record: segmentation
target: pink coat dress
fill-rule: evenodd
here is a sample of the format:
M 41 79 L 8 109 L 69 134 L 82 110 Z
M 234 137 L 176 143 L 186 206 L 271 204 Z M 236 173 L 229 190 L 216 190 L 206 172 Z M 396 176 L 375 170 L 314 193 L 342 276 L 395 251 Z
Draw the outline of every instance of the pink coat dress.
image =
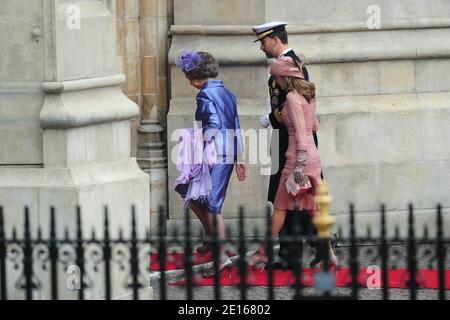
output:
M 296 208 L 300 210 L 309 210 L 314 211 L 318 209 L 314 198 L 315 194 L 309 192 L 295 197 L 287 192 L 285 184 L 288 177 L 293 171 L 296 165 L 297 154 L 298 150 L 306 150 L 308 156 L 303 172 L 309 177 L 313 187 L 313 192 L 317 191 L 319 183 L 321 180 L 321 162 L 318 150 L 315 145 L 313 137 L 313 131 L 318 131 L 318 121 L 316 115 L 316 100 L 312 99 L 309 104 L 306 98 L 293 89 L 288 93 L 285 105 L 282 111 L 282 119 L 287 128 L 289 137 L 288 148 L 286 154 L 286 162 L 281 174 L 280 183 L 275 197 L 274 208 L 281 210 L 293 210 Z

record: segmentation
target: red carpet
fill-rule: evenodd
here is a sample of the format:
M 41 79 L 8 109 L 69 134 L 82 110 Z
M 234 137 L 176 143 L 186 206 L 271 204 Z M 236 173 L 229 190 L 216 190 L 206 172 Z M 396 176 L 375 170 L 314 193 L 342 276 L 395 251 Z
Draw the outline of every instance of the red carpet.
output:
M 418 271 L 416 280 L 421 288 L 434 289 L 438 289 L 438 274 L 437 270 L 421 269 Z M 391 270 L 388 271 L 388 288 L 408 288 L 409 273 L 407 269 L 399 269 Z M 249 267 L 247 272 L 247 284 L 251 286 L 268 286 L 268 271 Z M 237 265 L 230 268 L 226 268 L 221 272 L 220 279 L 221 286 L 240 285 L 240 278 Z M 274 286 L 286 286 L 295 284 L 295 277 L 291 271 L 281 270 L 274 270 L 274 275 L 273 280 Z M 358 278 L 358 282 L 364 287 L 377 287 L 375 280 L 375 271 L 361 268 Z M 347 287 L 351 286 L 351 276 L 349 268 L 340 268 L 337 273 L 336 280 L 336 287 Z M 314 285 L 314 272 L 318 269 L 304 268 L 302 279 L 303 285 L 309 287 Z M 214 277 L 198 277 L 192 280 L 197 285 L 210 286 L 214 286 Z M 445 270 L 446 289 L 450 289 L 450 270 Z M 186 280 L 169 283 L 172 285 L 186 285 Z M 381 280 L 377 283 L 382 286 Z
M 184 267 L 184 253 L 168 253 L 166 257 L 165 266 L 165 270 L 170 270 L 183 269 Z M 151 263 L 150 266 L 150 270 L 153 271 L 159 271 L 161 267 L 160 268 L 160 263 L 158 258 L 158 254 L 154 253 L 156 254 L 151 254 L 150 259 Z

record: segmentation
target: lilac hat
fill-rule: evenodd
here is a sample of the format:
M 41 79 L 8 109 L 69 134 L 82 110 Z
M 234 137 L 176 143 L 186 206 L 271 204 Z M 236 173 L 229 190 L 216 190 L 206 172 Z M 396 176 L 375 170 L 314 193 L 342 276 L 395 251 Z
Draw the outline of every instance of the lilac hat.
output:
M 202 60 L 202 58 L 197 52 L 189 50 L 183 50 L 179 55 L 175 62 L 176 65 L 185 73 L 187 73 L 197 68 L 200 64 Z

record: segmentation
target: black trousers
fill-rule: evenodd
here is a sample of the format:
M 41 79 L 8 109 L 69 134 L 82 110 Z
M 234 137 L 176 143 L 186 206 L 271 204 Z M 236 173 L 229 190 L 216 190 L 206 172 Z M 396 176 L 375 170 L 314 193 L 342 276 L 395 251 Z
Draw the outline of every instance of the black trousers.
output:
M 291 257 L 293 257 L 295 250 L 298 250 L 298 246 L 302 245 L 301 240 L 296 243 L 293 242 L 289 243 L 283 242 L 283 236 L 291 236 L 296 235 L 297 231 L 301 237 L 302 240 L 305 236 L 308 243 L 311 247 L 315 247 L 315 242 L 310 240 L 310 237 L 317 235 L 317 230 L 312 220 L 312 217 L 310 212 L 306 210 L 302 211 L 286 211 L 286 219 L 284 224 L 279 234 L 280 238 L 280 249 L 278 255 L 282 260 L 287 260 L 289 261 Z

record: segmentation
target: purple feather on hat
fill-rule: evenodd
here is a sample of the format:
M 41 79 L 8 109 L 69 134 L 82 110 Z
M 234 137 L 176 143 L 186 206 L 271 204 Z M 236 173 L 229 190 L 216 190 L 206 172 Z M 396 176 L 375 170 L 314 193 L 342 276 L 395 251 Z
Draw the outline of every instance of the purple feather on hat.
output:
M 185 73 L 187 73 L 197 68 L 201 62 L 202 58 L 201 57 L 198 53 L 193 51 L 186 50 L 181 52 L 176 61 L 176 65 Z

